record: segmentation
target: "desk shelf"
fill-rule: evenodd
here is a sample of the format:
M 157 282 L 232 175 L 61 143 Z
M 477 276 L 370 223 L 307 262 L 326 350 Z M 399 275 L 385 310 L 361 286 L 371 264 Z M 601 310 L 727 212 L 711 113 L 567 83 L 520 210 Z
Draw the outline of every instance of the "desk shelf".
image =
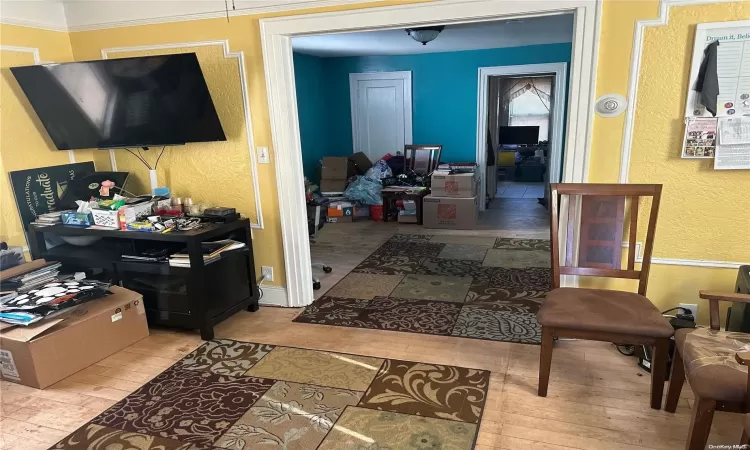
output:
M 204 340 L 213 339 L 215 325 L 241 310 L 258 311 L 259 292 L 255 277 L 252 242 L 249 220 L 242 219 L 237 221 L 219 224 L 209 224 L 199 229 L 182 232 L 160 233 L 90 229 L 58 225 L 49 227 L 29 227 L 30 251 L 34 259 L 41 258 L 62 263 L 77 270 L 92 268 L 101 269 L 117 284 L 142 294 L 149 323 L 193 329 L 199 329 Z M 177 250 L 187 248 L 192 267 L 174 267 L 169 264 L 123 259 L 122 254 L 132 254 L 136 249 L 162 247 Z M 208 264 L 204 263 L 201 250 L 201 242 L 231 238 L 246 243 L 246 249 L 230 251 Z M 88 246 L 65 244 L 47 248 L 45 236 L 99 236 L 101 240 Z M 171 283 L 181 287 L 177 290 L 164 288 Z M 150 279 L 153 286 L 140 282 Z

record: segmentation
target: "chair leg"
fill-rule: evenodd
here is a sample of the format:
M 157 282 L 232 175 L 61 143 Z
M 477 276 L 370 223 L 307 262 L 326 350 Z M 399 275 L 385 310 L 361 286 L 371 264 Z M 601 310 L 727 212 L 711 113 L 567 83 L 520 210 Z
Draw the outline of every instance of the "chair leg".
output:
M 654 355 L 651 370 L 652 379 L 651 394 L 651 409 L 661 409 L 662 400 L 667 367 L 669 342 L 669 339 L 658 339 L 654 345 Z
M 665 408 L 664 408 L 666 412 L 674 413 L 676 410 L 681 392 L 685 379 L 685 374 L 683 361 L 677 348 L 675 346 L 672 363 L 671 371 Z
M 538 396 L 546 397 L 549 379 L 554 341 L 554 337 L 551 329 L 547 327 L 542 327 L 542 329 L 539 375 Z
M 686 446 L 686 450 L 704 450 L 709 436 L 711 425 L 716 404 L 716 400 L 701 398 L 696 396 L 692 410 L 691 421 Z

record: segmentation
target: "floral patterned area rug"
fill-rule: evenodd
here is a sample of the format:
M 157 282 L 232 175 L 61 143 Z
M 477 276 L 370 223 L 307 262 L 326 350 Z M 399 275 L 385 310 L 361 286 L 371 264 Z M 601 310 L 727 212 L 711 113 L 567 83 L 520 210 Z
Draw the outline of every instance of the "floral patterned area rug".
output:
M 295 318 L 296 322 L 454 336 L 499 341 L 537 344 L 541 343 L 541 330 L 535 316 L 546 294 L 551 288 L 550 244 L 548 240 L 497 238 L 491 237 L 411 234 L 396 234 L 361 263 L 337 284 Z
M 208 342 L 76 431 L 55 445 L 55 449 L 109 450 L 114 449 L 165 450 L 232 449 L 339 450 L 362 449 L 427 449 L 460 450 L 473 448 L 487 396 L 490 371 L 227 340 L 215 340 Z

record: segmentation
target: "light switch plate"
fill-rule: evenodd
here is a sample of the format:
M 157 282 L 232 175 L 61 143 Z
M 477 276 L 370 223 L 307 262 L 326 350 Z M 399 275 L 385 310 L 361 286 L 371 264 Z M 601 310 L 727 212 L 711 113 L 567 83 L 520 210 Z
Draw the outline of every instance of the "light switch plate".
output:
M 264 164 L 269 164 L 270 162 L 270 158 L 269 151 L 267 147 L 259 147 L 257 148 L 258 156 L 258 162 Z

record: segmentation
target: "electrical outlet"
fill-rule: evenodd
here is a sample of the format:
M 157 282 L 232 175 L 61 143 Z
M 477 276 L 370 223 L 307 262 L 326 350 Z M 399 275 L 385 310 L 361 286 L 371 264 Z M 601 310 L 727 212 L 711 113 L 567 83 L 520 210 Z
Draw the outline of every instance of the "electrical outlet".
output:
M 689 304 L 681 303 L 680 302 L 679 307 L 686 308 L 691 310 L 694 317 L 697 319 L 698 315 L 698 305 L 696 304 Z
M 267 147 L 259 147 L 257 148 L 258 156 L 258 162 L 264 164 L 269 164 L 270 162 L 270 158 L 269 151 Z
M 273 267 L 267 266 L 262 266 L 262 276 L 266 277 L 265 278 L 265 281 L 271 282 L 274 280 L 273 271 Z

